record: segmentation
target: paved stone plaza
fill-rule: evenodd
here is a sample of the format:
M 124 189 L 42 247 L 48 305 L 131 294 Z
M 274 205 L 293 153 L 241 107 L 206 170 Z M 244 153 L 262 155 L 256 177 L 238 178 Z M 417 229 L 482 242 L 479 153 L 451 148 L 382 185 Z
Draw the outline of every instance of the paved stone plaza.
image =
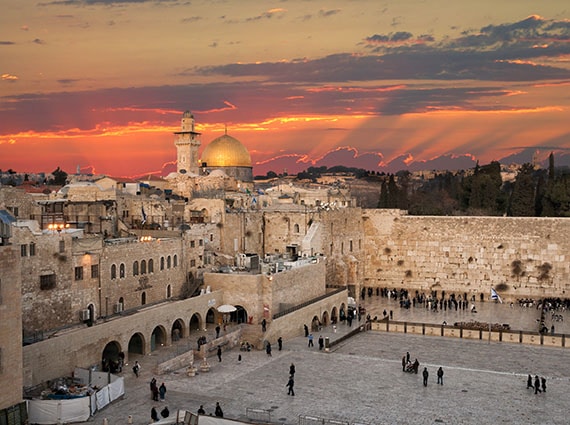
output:
M 150 408 L 155 405 L 159 411 L 167 404 L 172 414 L 178 409 L 197 410 L 202 403 L 208 414 L 213 412 L 216 401 L 220 402 L 226 418 L 247 420 L 246 408 L 265 409 L 271 411 L 271 423 L 298 424 L 300 415 L 354 423 L 381 424 L 540 424 L 565 424 L 569 422 L 568 395 L 570 391 L 570 348 L 552 348 L 485 341 L 373 332 L 365 332 L 334 346 L 330 352 L 319 351 L 317 341 L 320 334 L 332 341 L 348 331 L 348 325 L 339 325 L 336 333 L 330 326 L 315 335 L 315 348 L 308 348 L 306 339 L 301 336 L 285 342 L 283 351 L 279 352 L 275 341 L 271 358 L 264 351 L 242 352 L 236 350 L 224 351 L 221 362 L 212 354 L 210 372 L 187 378 L 183 371 L 156 377 L 159 383 L 164 382 L 168 390 L 165 402 L 153 402 L 150 397 L 149 384 L 152 366 L 158 353 L 140 358 L 143 368 L 140 378 L 134 377 L 127 366 L 125 374 L 125 397 L 95 415 L 92 421 L 100 423 L 107 417 L 109 425 L 126 424 L 130 414 L 137 425 L 150 423 Z M 374 297 L 364 304 L 371 314 L 381 316 L 384 308 L 393 310 L 394 320 L 424 321 L 428 323 L 453 322 L 472 316 L 470 312 L 433 313 L 421 308 L 402 310 L 394 302 Z M 510 323 L 513 330 L 534 330 L 539 312 L 535 309 L 511 308 L 506 304 L 477 303 L 479 320 L 486 316 L 497 317 L 497 322 Z M 535 395 L 533 390 L 525 388 L 528 373 L 547 377 L 547 392 Z M 407 351 L 420 362 L 420 374 L 402 373 L 401 358 Z M 288 396 L 286 387 L 290 363 L 296 365 L 295 396 Z M 444 385 L 437 385 L 436 371 L 440 365 L 445 370 Z M 428 387 L 423 387 L 421 373 L 425 366 L 430 373 Z M 559 332 L 569 333 L 565 322 L 555 322 Z

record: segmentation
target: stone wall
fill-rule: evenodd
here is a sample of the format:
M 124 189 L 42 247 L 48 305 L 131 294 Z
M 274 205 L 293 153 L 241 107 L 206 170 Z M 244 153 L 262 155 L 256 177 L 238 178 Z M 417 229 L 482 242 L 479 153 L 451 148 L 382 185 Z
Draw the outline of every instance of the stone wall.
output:
M 570 220 L 563 218 L 460 217 L 444 217 L 408 216 L 396 211 L 384 210 L 364 210 L 365 252 L 365 270 L 362 285 L 369 287 L 403 288 L 428 293 L 432 291 L 473 295 L 483 295 L 484 299 L 488 299 L 491 286 L 495 288 L 505 302 L 523 298 L 567 297 L 570 289 L 570 263 L 568 255 L 570 247 Z
M 18 246 L 8 245 L 10 246 L 0 246 L 0 385 L 6 390 L 0 391 L 0 410 L 14 405 L 22 401 L 22 334 L 21 283 L 19 270 L 20 264 L 20 254 Z
M 125 362 L 129 361 L 128 347 L 130 339 L 136 334 L 140 334 L 144 342 L 144 354 L 151 353 L 152 332 L 164 332 L 165 345 L 170 345 L 172 328 L 175 322 L 183 324 L 182 334 L 183 338 L 191 338 L 192 346 L 195 338 L 190 325 L 192 316 L 197 315 L 200 321 L 200 325 L 204 326 L 207 313 L 217 305 L 221 304 L 222 294 L 218 291 L 179 301 L 169 302 L 147 307 L 132 315 L 114 317 L 90 327 L 80 326 L 54 334 L 51 338 L 23 347 L 24 387 L 30 387 L 61 376 L 69 376 L 75 367 L 88 368 L 93 365 L 99 365 L 106 345 L 112 342 L 116 342 L 120 351 L 126 352 Z
M 224 303 L 242 307 L 246 310 L 248 317 L 253 317 L 253 323 L 260 323 L 264 317 L 269 323 L 272 315 L 279 313 L 282 309 L 297 305 L 326 293 L 325 281 L 325 261 L 315 264 L 309 264 L 270 275 L 246 273 L 204 273 L 204 286 L 210 286 L 212 290 L 219 290 L 224 292 Z

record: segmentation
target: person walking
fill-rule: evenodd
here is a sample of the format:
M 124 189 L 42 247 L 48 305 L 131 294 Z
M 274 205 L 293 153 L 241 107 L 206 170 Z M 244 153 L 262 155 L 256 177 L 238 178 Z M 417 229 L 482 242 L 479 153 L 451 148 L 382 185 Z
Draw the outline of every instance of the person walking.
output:
M 527 389 L 530 388 L 534 388 L 533 385 L 532 377 L 529 373 L 527 380 Z
M 324 340 L 322 336 L 323 335 L 320 335 L 318 340 L 319 350 L 322 350 L 324 347 Z
M 220 325 L 218 325 L 215 327 L 216 335 L 216 339 L 219 338 L 221 327 L 220 329 Z
M 277 341 L 278 343 L 278 350 L 280 351 L 282 350 L 282 346 L 283 342 L 282 337 L 280 336 Z
M 537 374 L 535 377 L 534 384 L 535 394 L 539 393 L 537 392 L 542 392 L 540 388 L 540 380 Z
M 215 412 L 215 416 L 218 417 L 223 417 L 223 412 L 219 403 L 220 402 L 216 402 Z
M 167 389 L 166 391 L 166 387 L 164 383 L 164 381 L 159 388 L 160 401 L 164 401 L 165 400 L 165 396 Z
M 546 392 L 546 379 L 545 377 L 541 377 L 541 382 L 542 392 Z
M 141 367 L 138 361 L 135 361 L 135 364 L 134 364 L 132 369 L 134 373 L 137 378 L 139 377 L 139 372 L 140 374 Z
M 425 368 L 424 366 L 423 377 L 423 385 L 426 386 L 427 386 L 428 382 L 429 373 L 426 366 Z
M 443 378 L 444 372 L 442 368 L 443 367 L 440 367 L 437 372 L 437 384 L 439 384 L 443 385 Z
M 296 370 L 295 365 L 292 363 L 291 363 L 289 372 L 290 376 L 294 377 Z
M 312 347 L 314 346 L 313 341 L 313 336 L 314 335 L 310 334 L 308 336 L 308 347 Z
M 406 353 L 406 363 L 409 363 L 410 361 L 410 355 L 409 351 L 407 352 Z
M 217 356 L 220 363 L 222 360 L 222 351 L 221 346 L 218 346 L 217 351 Z
M 266 353 L 268 356 L 272 356 L 271 352 L 272 350 L 272 348 L 270 342 L 268 341 L 266 345 Z
M 292 374 L 289 379 L 287 385 L 286 383 L 286 387 L 288 387 L 288 395 L 290 395 L 294 396 L 294 379 Z
M 403 356 L 402 359 L 402 371 L 405 371 L 406 367 L 406 356 Z

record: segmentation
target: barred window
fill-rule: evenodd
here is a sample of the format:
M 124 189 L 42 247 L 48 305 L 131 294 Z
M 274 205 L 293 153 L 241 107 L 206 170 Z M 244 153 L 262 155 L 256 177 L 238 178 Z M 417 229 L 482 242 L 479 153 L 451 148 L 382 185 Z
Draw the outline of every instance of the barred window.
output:
M 43 290 L 48 290 L 54 288 L 56 285 L 56 275 L 54 274 L 51 274 L 47 275 L 41 275 L 40 278 L 40 289 Z
M 75 280 L 78 281 L 83 280 L 83 266 L 77 266 L 79 267 L 75 267 Z
M 97 264 L 93 265 L 91 265 L 91 278 L 98 278 L 99 276 L 99 265 Z
M 27 257 L 27 245 L 23 244 L 24 245 L 20 245 L 21 255 L 21 257 Z

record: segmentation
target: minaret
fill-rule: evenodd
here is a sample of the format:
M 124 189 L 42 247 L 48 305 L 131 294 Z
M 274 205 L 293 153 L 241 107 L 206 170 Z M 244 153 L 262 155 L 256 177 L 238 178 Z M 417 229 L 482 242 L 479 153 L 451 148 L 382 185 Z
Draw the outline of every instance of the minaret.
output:
M 177 172 L 183 174 L 188 173 L 199 174 L 198 149 L 201 144 L 199 137 L 201 133 L 195 132 L 195 122 L 193 114 L 189 111 L 185 111 L 182 117 L 181 124 L 181 131 L 173 133 L 178 136 L 175 141 L 175 145 L 177 149 Z

